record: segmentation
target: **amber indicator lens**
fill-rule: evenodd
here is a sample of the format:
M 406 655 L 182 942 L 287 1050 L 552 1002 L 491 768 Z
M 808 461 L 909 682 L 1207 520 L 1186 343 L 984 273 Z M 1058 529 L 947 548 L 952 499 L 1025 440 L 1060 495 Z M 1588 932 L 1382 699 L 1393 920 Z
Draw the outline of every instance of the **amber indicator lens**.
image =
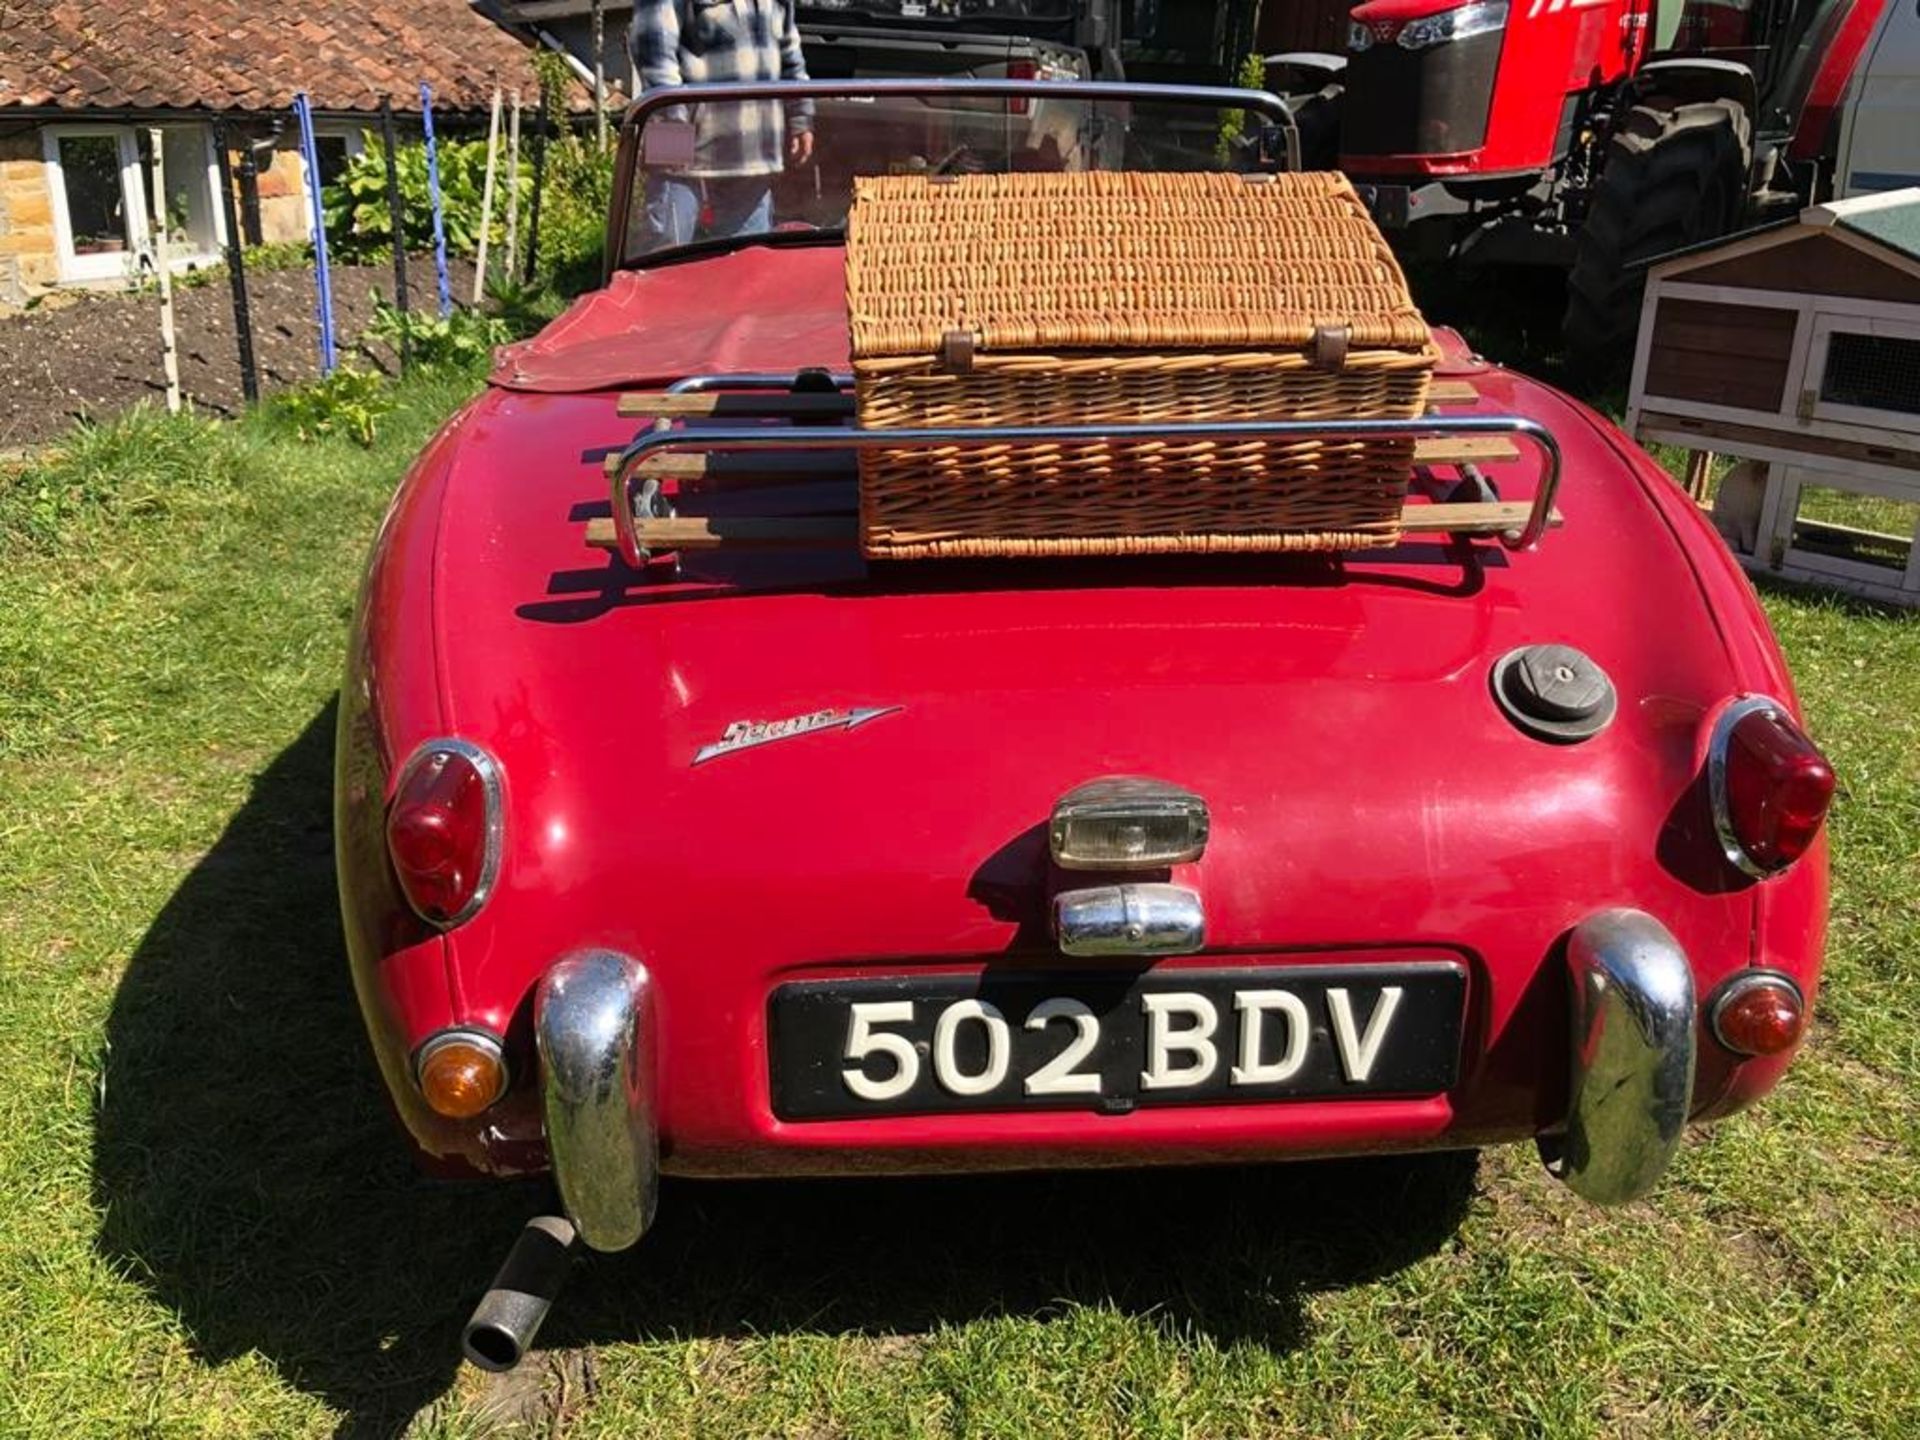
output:
M 1209 836 L 1209 814 L 1203 798 L 1167 782 L 1139 777 L 1108 777 L 1079 786 L 1056 803 L 1049 827 L 1052 860 L 1062 868 L 1084 870 L 1124 870 L 1157 868 L 1200 858 Z
M 455 1035 L 428 1042 L 418 1063 L 418 1084 L 430 1108 L 444 1116 L 458 1119 L 476 1116 L 495 1102 L 505 1090 L 506 1072 L 498 1044 L 485 1037 Z
M 1806 852 L 1816 837 L 1828 811 L 1835 786 L 1834 772 L 1819 748 L 1782 713 L 1768 708 L 1744 716 L 1731 730 L 1726 757 L 1726 817 L 1741 848 L 1758 869 L 1769 872 L 1785 869 Z
M 409 903 L 425 919 L 442 925 L 463 914 L 478 892 L 488 857 L 489 801 L 485 780 L 474 760 L 458 752 L 434 750 L 411 767 L 403 779 L 390 809 L 387 829 L 389 849 L 397 877 Z
M 1804 1003 L 1797 987 L 1784 977 L 1738 976 L 1723 989 L 1712 1010 L 1713 1032 L 1725 1048 L 1736 1053 L 1751 1056 L 1769 1056 L 1784 1053 L 1798 1042 L 1804 1027 Z

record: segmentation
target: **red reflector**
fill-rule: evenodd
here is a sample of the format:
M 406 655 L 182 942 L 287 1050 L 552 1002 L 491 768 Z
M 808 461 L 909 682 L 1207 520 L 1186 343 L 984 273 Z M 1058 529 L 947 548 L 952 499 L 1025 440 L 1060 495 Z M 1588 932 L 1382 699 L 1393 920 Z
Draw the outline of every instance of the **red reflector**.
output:
M 425 919 L 442 926 L 467 918 L 483 899 L 494 855 L 493 834 L 495 800 L 488 784 L 491 763 L 458 750 L 436 746 L 425 751 L 405 772 L 388 813 L 387 834 L 390 854 L 401 888 L 412 907 Z
M 1723 837 L 1739 848 L 1734 859 L 1755 874 L 1770 874 L 1787 868 L 1811 846 L 1826 816 L 1836 783 L 1831 767 L 1816 745 L 1781 711 L 1768 705 L 1751 709 L 1734 722 L 1725 739 Z
M 1788 1051 L 1800 1038 L 1804 1023 L 1804 1003 L 1797 987 L 1784 977 L 1748 973 L 1736 977 L 1725 986 L 1711 1009 L 1713 1030 L 1722 1045 L 1735 1053 L 1752 1056 L 1772 1056 Z

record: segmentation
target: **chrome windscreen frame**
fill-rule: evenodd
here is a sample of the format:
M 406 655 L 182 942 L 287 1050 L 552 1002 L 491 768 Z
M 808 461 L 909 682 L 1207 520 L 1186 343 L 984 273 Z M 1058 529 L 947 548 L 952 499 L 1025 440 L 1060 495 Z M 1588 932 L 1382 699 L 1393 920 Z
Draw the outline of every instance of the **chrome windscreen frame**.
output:
M 717 83 L 661 87 L 645 91 L 629 107 L 623 119 L 608 220 L 603 279 L 623 267 L 636 178 L 640 167 L 640 137 L 647 122 L 665 108 L 711 103 L 735 103 L 746 100 L 923 99 L 1050 99 L 1080 102 L 1130 102 L 1178 104 L 1253 112 L 1270 121 L 1283 137 L 1286 170 L 1300 169 L 1299 135 L 1292 113 L 1278 96 L 1265 91 L 1209 86 L 1148 85 L 1121 82 L 990 79 L 891 78 Z
M 641 433 L 623 452 L 612 477 L 610 501 L 618 554 L 629 567 L 639 568 L 649 557 L 639 535 L 635 508 L 642 461 L 670 452 L 815 451 L 1158 441 L 1177 442 L 1324 439 L 1402 439 L 1499 436 L 1529 442 L 1541 454 L 1542 471 L 1525 524 L 1499 537 L 1510 550 L 1528 550 L 1536 546 L 1551 524 L 1562 471 L 1561 449 L 1549 429 L 1535 421 L 1519 416 L 1430 415 L 1416 418 L 1295 420 L 1057 426 L 904 428 L 877 430 L 837 427 L 759 426 L 657 429 Z

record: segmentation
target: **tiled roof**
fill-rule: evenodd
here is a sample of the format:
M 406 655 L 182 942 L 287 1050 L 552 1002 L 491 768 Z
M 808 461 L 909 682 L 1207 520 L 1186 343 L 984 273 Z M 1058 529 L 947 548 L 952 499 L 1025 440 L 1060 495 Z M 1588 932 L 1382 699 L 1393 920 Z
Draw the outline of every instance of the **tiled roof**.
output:
M 0 0 L 0 114 L 14 108 L 281 110 L 303 89 L 322 111 L 374 110 L 390 94 L 396 109 L 419 111 L 418 84 L 432 85 L 437 109 L 484 110 L 496 84 L 520 88 L 530 99 L 537 83 L 528 46 L 461 0 L 301 0 Z

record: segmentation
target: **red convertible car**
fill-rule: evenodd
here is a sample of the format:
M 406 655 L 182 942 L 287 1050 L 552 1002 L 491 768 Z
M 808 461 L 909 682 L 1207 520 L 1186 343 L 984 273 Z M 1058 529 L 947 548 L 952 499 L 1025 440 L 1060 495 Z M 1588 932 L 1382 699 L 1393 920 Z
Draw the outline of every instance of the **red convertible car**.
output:
M 1684 1130 L 1747 1106 L 1780 1079 L 1812 1006 L 1824 939 L 1830 768 L 1803 730 L 1789 675 L 1749 585 L 1689 498 L 1604 417 L 1439 333 L 1432 412 L 1417 421 L 1270 420 L 1125 427 L 1145 436 L 1391 433 L 1414 438 L 1405 538 L 1353 553 L 871 561 L 850 539 L 863 431 L 853 421 L 842 235 L 805 171 L 779 177 L 768 228 L 741 235 L 709 204 L 691 240 L 656 223 L 660 190 L 693 151 L 687 113 L 862 94 L 889 81 L 694 88 L 642 97 L 624 123 L 605 286 L 499 361 L 492 385 L 433 440 L 399 489 L 374 547 L 352 633 L 340 714 L 335 818 L 352 977 L 395 1110 L 424 1162 L 443 1174 L 553 1175 L 557 1213 L 533 1221 L 466 1331 L 476 1364 L 513 1365 L 543 1317 L 570 1248 L 624 1249 L 648 1229 L 661 1177 L 834 1175 L 1295 1159 L 1532 1141 L 1573 1191 L 1605 1204 L 1646 1193 Z M 1085 83 L 1086 126 L 1047 166 L 1258 164 L 1287 115 L 1269 95 Z M 854 166 L 872 174 L 1022 169 L 1037 158 L 914 133 Z M 1114 426 L 891 433 L 888 445 L 1078 444 Z M 971 89 L 1022 112 L 1042 83 L 979 81 Z M 1223 140 L 1224 106 L 1253 116 Z

